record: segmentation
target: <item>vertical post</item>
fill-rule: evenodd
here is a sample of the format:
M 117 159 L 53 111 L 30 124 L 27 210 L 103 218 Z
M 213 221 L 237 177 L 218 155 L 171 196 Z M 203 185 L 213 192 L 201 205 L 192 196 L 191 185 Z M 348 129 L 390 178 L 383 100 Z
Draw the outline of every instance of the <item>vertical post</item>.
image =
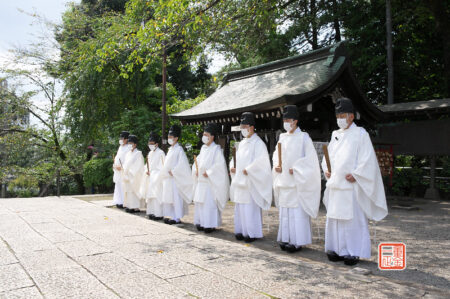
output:
M 167 143 L 166 129 L 167 123 L 166 102 L 166 94 L 167 72 L 167 55 L 166 48 L 164 45 L 163 51 L 163 55 L 162 76 L 162 137 L 162 149 L 166 151 Z
M 392 27 L 391 4 L 391 0 L 386 0 L 386 24 L 387 46 L 387 57 L 388 79 L 388 104 L 394 104 L 394 78 L 393 61 L 392 38 Z
M 60 197 L 60 180 L 61 182 L 60 177 L 60 169 L 58 169 L 57 172 L 57 197 Z
M 436 162 L 436 158 L 435 156 L 431 156 L 430 159 L 430 188 L 433 189 L 435 188 L 435 174 Z
M 436 166 L 436 156 L 432 155 L 434 156 L 430 156 L 430 185 L 428 189 L 426 190 L 425 194 L 425 198 L 432 199 L 440 199 L 440 196 L 439 191 L 435 186 L 435 180 L 436 176 L 435 172 Z

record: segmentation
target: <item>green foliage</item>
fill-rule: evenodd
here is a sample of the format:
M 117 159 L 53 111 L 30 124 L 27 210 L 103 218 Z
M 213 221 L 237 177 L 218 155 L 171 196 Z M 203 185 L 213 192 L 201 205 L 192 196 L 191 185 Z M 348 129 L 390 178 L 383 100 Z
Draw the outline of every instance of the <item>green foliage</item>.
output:
M 113 185 L 113 172 L 112 168 L 113 160 L 110 158 L 104 158 L 102 159 L 93 159 L 85 163 L 83 167 L 83 177 L 85 185 L 89 187 L 93 186 L 98 187 L 102 190 L 104 190 Z
M 403 196 L 414 196 L 423 197 L 427 184 L 423 180 L 424 173 L 423 169 L 415 168 L 403 168 L 399 169 L 394 167 L 393 184 L 391 188 L 394 195 Z
M 199 125 L 192 125 L 188 126 L 182 126 L 182 134 L 180 144 L 184 146 L 187 155 L 190 162 L 193 163 L 193 156 L 199 154 L 201 143 L 201 139 L 200 134 L 203 134 L 202 127 Z M 198 104 L 203 101 L 206 97 L 205 95 L 201 95 L 196 98 L 182 101 L 180 100 L 175 100 L 167 109 L 169 114 L 177 113 L 190 108 Z M 178 120 L 172 119 L 170 123 L 171 125 L 176 124 L 181 125 Z

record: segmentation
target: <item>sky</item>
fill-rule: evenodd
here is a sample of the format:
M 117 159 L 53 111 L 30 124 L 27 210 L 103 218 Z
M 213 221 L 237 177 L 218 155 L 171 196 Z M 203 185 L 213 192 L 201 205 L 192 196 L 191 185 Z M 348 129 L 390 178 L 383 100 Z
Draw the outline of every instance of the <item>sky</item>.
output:
M 53 22 L 61 23 L 61 14 L 66 10 L 68 3 L 72 2 L 79 3 L 79 0 L 0 0 L 0 62 L 7 54 L 9 49 L 18 46 L 23 48 L 36 40 L 36 36 L 40 35 L 42 31 L 41 26 L 32 23 L 34 18 L 18 10 L 23 10 L 29 13 L 36 13 Z M 214 52 L 212 64 L 209 69 L 210 73 L 215 73 L 222 67 L 227 64 L 223 56 Z
M 0 54 L 6 54 L 7 50 L 14 46 L 22 46 L 24 47 L 32 42 L 36 38 L 32 35 L 39 35 L 41 31 L 40 25 L 32 25 L 33 19 L 32 17 L 19 11 L 19 8 L 29 13 L 36 13 L 54 22 L 61 23 L 61 15 L 66 9 L 67 2 L 78 2 L 80 1 L 58 0 L 0 0 Z

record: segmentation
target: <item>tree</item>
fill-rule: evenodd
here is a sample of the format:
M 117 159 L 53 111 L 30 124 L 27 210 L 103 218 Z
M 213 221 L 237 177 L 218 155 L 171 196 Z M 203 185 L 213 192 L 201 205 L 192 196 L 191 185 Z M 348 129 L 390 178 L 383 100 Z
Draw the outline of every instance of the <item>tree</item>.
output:
M 45 195 L 49 186 L 53 184 L 55 178 L 60 177 L 61 171 L 70 173 L 79 185 L 79 191 L 83 191 L 83 182 L 77 165 L 74 161 L 74 156 L 67 146 L 67 141 L 63 136 L 64 127 L 61 114 L 64 106 L 64 99 L 57 91 L 57 81 L 53 74 L 55 62 L 54 52 L 48 52 L 38 43 L 27 49 L 16 49 L 11 52 L 12 56 L 11 60 L 1 67 L 1 71 L 10 84 L 9 89 L 2 89 L 2 107 L 6 107 L 6 113 L 2 113 L 2 125 L 0 132 L 2 146 L 6 149 L 8 154 L 4 168 L 4 173 L 13 176 L 37 176 L 36 180 L 40 183 L 46 182 L 41 189 L 40 196 Z M 33 115 L 39 124 L 35 126 L 23 124 L 17 121 L 24 115 Z M 49 163 L 54 166 L 48 173 L 41 176 L 39 161 L 45 164 Z M 39 105 L 35 104 L 35 100 L 39 101 Z M 37 153 L 32 152 L 37 149 Z

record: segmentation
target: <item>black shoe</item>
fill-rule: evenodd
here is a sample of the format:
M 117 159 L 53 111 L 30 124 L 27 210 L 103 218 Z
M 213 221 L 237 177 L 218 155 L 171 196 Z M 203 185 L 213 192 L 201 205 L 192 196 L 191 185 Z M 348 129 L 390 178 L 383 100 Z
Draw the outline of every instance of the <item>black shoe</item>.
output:
M 336 252 L 332 251 L 327 251 L 327 254 L 329 261 L 336 262 L 343 261 L 344 259 L 343 257 L 338 255 Z
M 181 224 L 181 221 L 171 220 L 169 220 L 169 224 L 172 225 L 177 224 Z
M 164 218 L 164 223 L 169 224 L 170 224 L 169 221 L 170 223 L 170 219 L 166 218 Z
M 215 228 L 204 228 L 204 232 L 207 234 L 211 233 L 216 230 L 215 229 Z
M 235 238 L 238 240 L 243 240 L 244 238 L 244 237 L 240 232 L 239 234 L 235 234 Z
M 132 210 L 128 208 L 125 208 L 125 212 L 130 213 L 132 213 Z
M 196 227 L 198 231 L 203 231 L 204 229 L 205 228 L 200 225 L 198 224 L 197 223 Z
M 163 217 L 156 217 L 156 215 L 153 219 L 153 220 L 158 221 L 163 219 Z
M 154 220 L 155 218 L 156 217 L 152 214 L 149 214 L 148 217 L 150 220 Z
M 281 250 L 286 251 L 286 245 L 288 245 L 288 243 L 282 242 L 283 243 L 279 243 L 279 245 L 281 249 Z
M 247 236 L 246 238 L 245 236 L 245 242 L 248 243 L 254 242 L 256 239 L 257 238 L 251 238 Z
M 347 255 L 343 257 L 344 260 L 344 264 L 350 266 L 356 265 L 359 261 L 359 257 Z
M 286 251 L 290 253 L 292 253 L 296 252 L 296 248 L 295 245 L 289 244 L 287 244 L 286 247 Z
M 116 207 L 120 209 L 123 209 L 123 205 L 121 204 L 116 204 Z

